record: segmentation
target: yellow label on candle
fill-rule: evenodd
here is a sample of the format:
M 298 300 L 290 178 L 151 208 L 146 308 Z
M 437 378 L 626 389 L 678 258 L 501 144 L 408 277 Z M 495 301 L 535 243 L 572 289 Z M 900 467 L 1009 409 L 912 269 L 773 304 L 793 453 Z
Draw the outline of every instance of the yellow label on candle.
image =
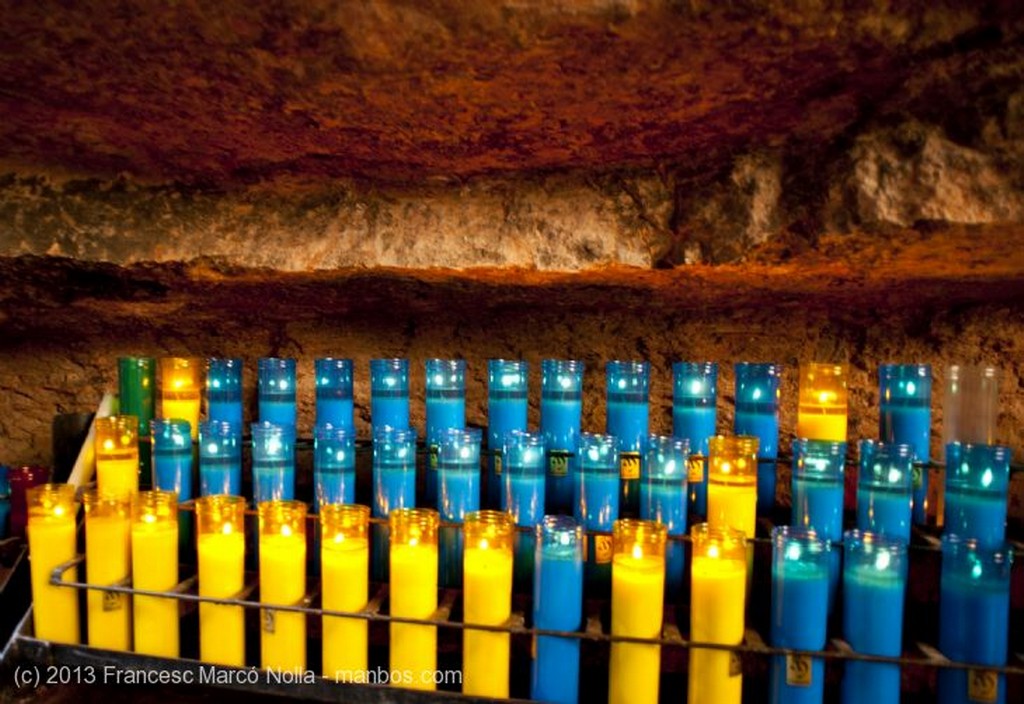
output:
M 912 484 L 914 489 L 920 489 L 923 485 L 923 473 L 924 469 L 922 465 L 915 463 L 912 467 Z
M 620 454 L 620 477 L 624 480 L 632 480 L 639 479 L 640 475 L 640 453 L 628 452 Z
M 613 552 L 613 543 L 612 536 L 606 535 L 597 535 L 594 540 L 595 544 L 595 562 L 598 564 L 606 564 L 612 562 Z
M 428 449 L 428 465 L 431 470 L 437 470 L 439 463 L 439 446 L 435 444 L 431 444 Z
M 688 482 L 693 483 L 699 483 L 704 481 L 704 474 L 705 462 L 703 457 L 699 455 L 692 455 L 688 461 Z
M 812 685 L 812 659 L 808 656 L 802 655 L 788 654 L 786 657 L 786 683 L 790 686 L 798 686 L 805 687 Z
M 568 472 L 569 461 L 571 456 L 570 452 L 563 450 L 551 450 L 549 453 L 549 475 L 553 477 L 563 477 L 567 476 Z
M 968 700 L 987 704 L 998 700 L 998 686 L 999 682 L 997 673 L 987 670 L 980 670 L 972 669 L 968 671 Z
M 495 452 L 494 457 L 494 471 L 495 475 L 500 476 L 502 473 L 502 458 L 500 452 Z

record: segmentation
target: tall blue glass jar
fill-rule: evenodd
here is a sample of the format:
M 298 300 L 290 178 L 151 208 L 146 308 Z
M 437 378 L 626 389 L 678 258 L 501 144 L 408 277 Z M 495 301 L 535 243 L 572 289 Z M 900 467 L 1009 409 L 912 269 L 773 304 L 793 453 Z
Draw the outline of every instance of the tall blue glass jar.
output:
M 514 580 L 517 589 L 527 591 L 533 582 L 535 543 L 533 529 L 544 517 L 545 495 L 546 448 L 543 434 L 514 430 L 505 435 L 502 458 L 503 474 L 503 486 L 500 508 L 511 514 L 517 528 L 531 528 L 529 532 L 517 531 L 514 540 Z
M 793 441 L 792 504 L 793 508 L 792 525 L 815 530 L 820 537 L 829 541 L 841 541 L 843 534 L 843 513 L 845 478 L 846 442 L 800 439 Z M 834 604 L 840 576 L 840 556 L 838 551 L 831 555 L 829 601 L 830 614 Z
M 251 424 L 252 444 L 252 466 L 254 493 L 254 500 L 256 504 L 272 500 L 295 500 L 295 428 L 291 425 L 282 425 L 263 421 Z
M 258 362 L 258 402 L 260 422 L 296 427 L 297 422 L 296 393 L 296 360 L 292 358 L 260 358 Z
M 544 359 L 542 363 L 542 382 L 540 412 L 540 428 L 546 438 L 548 457 L 546 500 L 548 513 L 571 513 L 573 509 L 577 467 L 577 450 L 581 429 L 584 365 L 583 361 Z
M 736 435 L 753 436 L 759 438 L 759 451 L 757 485 L 758 489 L 757 506 L 759 513 L 770 515 L 775 505 L 776 483 L 776 467 L 779 443 L 779 417 L 780 385 L 782 369 L 780 364 L 740 362 L 735 365 L 735 410 L 734 431 Z
M 177 493 L 179 502 L 189 501 L 193 496 L 192 482 L 193 474 L 193 449 L 190 423 L 186 420 L 156 418 L 150 421 L 150 428 L 152 436 L 154 489 Z
M 223 494 L 228 495 L 241 496 L 242 454 L 242 426 L 232 422 L 211 420 L 200 424 L 199 431 L 199 460 L 200 492 L 202 496 Z
M 388 358 L 370 360 L 371 392 L 371 422 L 374 435 L 385 427 L 400 429 L 409 428 L 409 363 L 408 359 Z
M 859 470 L 857 492 L 857 529 L 897 538 L 906 542 L 910 541 L 912 516 L 914 451 L 912 446 L 905 444 L 882 443 L 871 440 L 862 440 L 859 444 Z
M 428 447 L 428 470 L 426 476 L 426 500 L 428 507 L 438 505 L 438 487 L 439 449 L 443 435 L 451 428 L 463 428 L 465 424 L 465 361 L 452 359 L 428 359 L 425 363 L 425 393 L 426 439 Z
M 640 497 L 640 517 L 645 520 L 657 521 L 665 525 L 669 536 L 685 536 L 687 532 L 689 442 L 684 439 L 658 435 L 649 435 L 642 470 Z M 684 544 L 676 540 L 668 540 L 666 548 L 666 567 L 665 586 L 667 599 L 674 600 L 680 595 L 684 576 Z
M 382 426 L 375 431 L 373 441 L 373 458 L 372 462 L 373 484 L 372 514 L 374 518 L 387 519 L 395 509 L 416 508 L 416 430 L 407 427 L 397 428 Z M 372 527 L 372 571 L 376 581 L 384 582 L 388 580 L 390 546 L 387 524 L 373 523 Z
M 578 475 L 574 495 L 575 517 L 587 533 L 585 575 L 588 593 L 596 596 L 609 597 L 611 588 L 612 540 L 610 533 L 614 522 L 619 516 L 619 485 L 620 463 L 618 448 L 618 440 L 615 436 L 589 433 L 582 433 L 580 437 Z M 594 535 L 595 530 L 604 534 Z
M 318 514 L 320 506 L 336 503 L 349 504 L 355 503 L 356 476 L 355 459 L 355 434 L 353 430 L 342 427 L 336 427 L 328 423 L 318 423 L 314 430 L 314 509 Z
M 928 472 L 927 465 L 930 459 L 932 372 L 929 364 L 884 364 L 879 366 L 880 396 L 880 418 L 879 437 L 884 442 L 911 445 L 916 462 L 913 485 L 914 502 L 913 515 L 915 524 L 924 525 L 927 521 Z
M 611 361 L 606 364 L 607 417 L 606 432 L 618 438 L 620 455 L 620 515 L 624 517 L 638 517 L 640 508 L 640 472 L 643 454 L 646 448 L 649 425 L 649 405 L 648 401 L 650 372 L 649 363 L 645 361 Z
M 675 362 L 673 366 L 673 436 L 688 440 L 691 453 L 708 458 L 708 439 L 715 435 L 718 367 L 715 362 Z M 692 463 L 689 479 L 689 512 L 691 520 L 707 517 L 707 463 L 706 458 L 702 466 L 698 463 Z
M 520 360 L 490 359 L 488 363 L 488 444 L 489 466 L 487 486 L 487 508 L 496 508 L 500 507 L 504 483 L 502 479 L 502 454 L 504 439 L 509 432 L 527 430 L 528 403 L 528 362 Z
M 318 426 L 327 424 L 354 433 L 353 372 L 353 363 L 351 359 L 321 358 L 314 361 L 314 368 L 316 384 L 316 406 L 315 421 Z
M 461 587 L 463 563 L 463 538 L 461 526 L 467 513 L 480 510 L 480 477 L 481 473 L 480 454 L 482 432 L 477 428 L 447 428 L 439 436 L 438 469 L 438 508 L 442 521 L 461 525 L 442 527 L 440 533 L 440 582 L 445 587 Z
M 241 428 L 243 421 L 243 361 L 238 358 L 210 358 L 208 362 L 207 381 L 207 402 L 208 420 L 234 423 Z
M 1006 446 L 951 443 L 946 449 L 944 532 L 966 539 L 976 539 L 981 547 L 996 548 L 1004 543 L 1008 503 L 1009 469 L 1012 451 Z

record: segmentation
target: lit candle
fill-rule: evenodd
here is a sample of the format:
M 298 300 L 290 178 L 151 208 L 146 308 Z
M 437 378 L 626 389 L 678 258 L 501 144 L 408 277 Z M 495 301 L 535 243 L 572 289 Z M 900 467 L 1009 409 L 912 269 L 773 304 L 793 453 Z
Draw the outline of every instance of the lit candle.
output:
M 131 547 L 133 585 L 135 589 L 154 591 L 171 591 L 178 584 L 178 516 L 176 494 L 165 491 L 145 491 L 134 495 L 132 501 Z M 177 599 L 135 595 L 133 599 L 134 635 L 135 652 L 151 656 L 175 658 L 179 657 L 179 612 Z
M 95 436 L 96 474 L 98 491 L 104 494 L 127 496 L 138 491 L 139 458 L 138 441 L 138 420 L 133 416 L 111 416 L 95 420 Z
M 912 445 L 881 443 L 870 440 L 862 440 L 859 445 L 860 456 L 857 495 L 857 526 L 860 530 L 897 538 L 906 542 L 910 542 L 913 495 L 913 463 L 914 453 Z
M 504 489 L 502 493 L 501 509 L 508 512 L 517 526 L 532 528 L 540 522 L 544 514 L 546 453 L 543 434 L 520 431 L 510 431 L 505 437 L 502 463 L 504 475 Z M 517 590 L 528 591 L 533 583 L 535 540 L 532 532 L 517 531 L 513 537 L 514 549 L 514 579 Z
M 465 519 L 464 598 L 464 623 L 469 624 L 499 626 L 505 624 L 511 616 L 511 600 L 513 569 L 512 536 L 515 529 L 508 513 L 486 510 L 468 513 Z M 486 697 L 507 698 L 509 693 L 510 634 L 466 629 L 463 632 L 463 694 Z
M 197 523 L 198 587 L 200 597 L 224 599 L 238 598 L 244 586 L 244 566 L 245 544 L 244 534 L 245 500 L 240 496 L 212 495 L 196 499 L 195 506 Z M 245 635 L 243 606 L 199 603 L 200 661 L 234 667 L 243 667 L 245 663 Z
M 131 573 L 130 512 L 130 495 L 107 495 L 89 490 L 82 495 L 85 509 L 86 579 L 90 585 L 109 586 L 124 586 Z M 88 642 L 90 646 L 110 650 L 129 650 L 131 646 L 131 612 L 126 594 L 90 589 L 87 594 L 87 624 Z
M 306 506 L 303 502 L 271 500 L 258 504 L 259 528 L 259 575 L 261 603 L 270 606 L 298 606 L 305 597 L 306 551 Z M 263 608 L 261 612 L 261 662 L 263 668 L 279 671 L 304 672 L 306 665 L 306 614 Z
M 709 524 L 715 527 L 727 527 L 739 530 L 749 539 L 755 536 L 757 491 L 756 487 L 758 439 L 750 436 L 715 436 L 709 440 L 709 478 L 707 519 Z
M 295 495 L 295 427 L 291 425 L 278 425 L 270 422 L 262 421 L 251 425 L 252 443 L 252 468 L 254 499 L 256 503 L 275 500 L 293 500 Z
M 697 643 L 737 645 L 743 641 L 747 577 L 746 540 L 742 532 L 729 528 L 698 524 L 691 529 L 693 552 L 691 572 L 691 640 Z M 740 704 L 742 692 L 742 675 L 737 655 L 729 651 L 691 647 L 689 657 L 688 704 Z
M 371 387 L 371 420 L 374 433 L 385 427 L 404 429 L 409 427 L 409 363 L 407 359 L 374 359 L 370 361 Z
M 505 436 L 511 431 L 527 431 L 528 399 L 528 363 L 520 360 L 490 359 L 488 363 L 488 434 L 489 468 L 487 487 L 487 508 L 500 507 L 504 485 L 502 479 L 502 453 Z
M 708 439 L 715 435 L 718 367 L 715 362 L 675 362 L 673 366 L 673 436 L 688 440 L 691 452 L 696 455 L 708 456 Z M 692 517 L 707 517 L 707 463 L 696 463 L 690 468 L 697 471 L 688 477 L 689 501 L 689 512 Z
M 415 507 L 416 479 L 416 430 L 409 428 L 394 428 L 385 426 L 376 430 L 373 442 L 373 518 L 388 518 L 393 510 Z M 375 580 L 383 582 L 388 581 L 388 566 L 390 558 L 388 527 L 383 525 L 373 524 L 373 570 Z
M 369 556 L 368 528 L 369 508 L 361 505 L 332 503 L 320 506 L 321 545 L 322 605 L 325 610 L 344 612 L 358 612 L 364 609 L 368 600 Z M 350 618 L 323 616 L 323 677 L 337 680 L 366 670 L 368 657 L 368 624 L 366 620 Z
M 914 459 L 919 463 L 927 464 L 930 460 L 931 403 L 932 373 L 930 365 L 910 364 L 884 364 L 879 366 L 880 396 L 880 422 L 879 437 L 883 442 L 906 444 L 912 446 Z M 924 525 L 927 520 L 928 468 L 918 464 L 915 470 L 913 487 L 914 503 L 914 523 Z
M 1007 695 L 1005 677 L 985 668 L 1006 666 L 1009 641 L 1011 575 L 1014 551 L 1007 545 L 990 548 L 982 547 L 975 541 L 948 534 L 943 538 L 940 598 L 939 650 L 953 661 L 970 663 L 979 666 L 971 670 L 941 668 L 938 675 L 938 689 L 942 704 L 967 704 L 971 702 L 1005 702 Z
M 843 630 L 845 639 L 854 650 L 863 654 L 897 657 L 901 654 L 903 612 L 907 571 L 907 546 L 902 541 L 859 531 L 847 531 L 844 537 Z M 851 660 L 846 662 L 842 688 L 844 702 L 871 702 L 875 704 L 898 704 L 900 693 L 900 667 L 895 664 Z
M 174 492 L 181 501 L 192 499 L 192 445 L 191 430 L 187 421 L 176 419 L 168 419 L 158 418 L 151 421 L 149 426 L 152 436 L 154 478 L 154 487 L 159 490 Z
M 652 521 L 624 519 L 615 522 L 613 530 L 613 549 L 611 623 L 611 635 L 653 639 L 660 638 L 663 618 L 663 597 L 665 584 L 665 547 L 667 534 L 664 524 Z M 661 645 L 613 642 L 611 646 L 609 677 L 609 704 L 658 703 Z
M 947 461 L 945 479 L 944 518 L 944 532 L 964 538 L 976 539 L 982 547 L 995 548 L 1003 544 L 1005 537 L 1011 452 L 1006 446 L 951 443 L 946 450 Z
M 758 473 L 758 510 L 763 514 L 770 514 L 775 504 L 776 482 L 776 466 L 779 442 L 779 405 L 782 368 L 780 364 L 766 363 L 736 363 L 735 368 L 735 410 L 734 431 L 736 435 L 754 436 L 759 439 Z
M 798 439 L 793 441 L 792 506 L 792 525 L 813 529 L 825 540 L 838 542 L 842 539 L 845 472 L 846 442 Z M 831 555 L 829 598 L 829 613 L 834 605 L 840 575 L 840 556 L 837 551 Z
M 648 440 L 641 487 L 641 518 L 662 523 L 670 536 L 685 536 L 687 532 L 688 489 L 687 484 L 689 445 L 688 440 L 657 435 L 651 435 Z M 684 568 L 684 545 L 679 541 L 671 541 L 666 546 L 666 597 L 670 600 L 676 599 L 681 593 Z
M 607 400 L 606 433 L 618 437 L 620 457 L 620 514 L 624 517 L 638 517 L 640 508 L 640 478 L 641 458 L 646 448 L 648 432 L 648 395 L 650 371 L 649 363 L 645 361 L 611 361 L 606 364 L 606 396 Z
M 297 423 L 296 394 L 296 360 L 292 358 L 281 358 L 272 357 L 258 359 L 258 401 L 259 421 L 295 427 Z
M 847 436 L 847 364 L 807 363 L 800 366 L 798 417 L 796 435 L 800 438 L 846 442 Z
M 71 644 L 79 644 L 78 590 L 50 585 L 51 574 L 56 567 L 77 557 L 75 487 L 67 484 L 43 484 L 26 489 L 27 526 L 33 609 L 34 636 L 40 640 Z M 71 567 L 60 576 L 64 580 L 76 580 L 77 568 Z
M 234 423 L 241 428 L 243 421 L 243 401 L 242 397 L 244 361 L 238 358 L 212 358 L 208 360 L 207 385 L 207 404 L 208 420 Z
M 465 426 L 465 360 L 429 359 L 425 363 L 425 393 L 426 439 L 428 450 L 428 463 L 426 477 L 426 490 L 425 501 L 429 506 L 439 505 L 438 486 L 439 478 L 437 474 L 441 442 L 448 428 L 461 428 Z M 461 560 L 456 568 L 460 570 Z
M 577 448 L 581 431 L 584 366 L 583 361 L 546 359 L 542 363 L 542 383 L 540 409 L 540 429 L 546 439 L 548 458 L 548 466 L 546 490 L 546 510 L 550 513 L 567 513 L 574 510 L 576 486 Z
M 145 484 L 151 477 L 151 447 L 146 433 L 155 414 L 156 406 L 156 359 L 149 357 L 123 357 L 118 359 L 118 377 L 119 385 L 118 414 L 135 416 L 138 420 L 138 426 L 142 435 L 139 439 L 139 452 L 140 474 Z
M 580 437 L 579 458 L 579 472 L 575 494 L 575 517 L 588 533 L 586 549 L 585 578 L 588 589 L 595 595 L 608 597 L 611 584 L 612 540 L 610 535 L 595 535 L 591 532 L 611 533 L 614 521 L 618 519 L 620 494 L 619 487 L 620 466 L 617 439 L 613 436 L 588 433 L 582 433 Z
M 314 365 L 316 384 L 316 414 L 315 419 L 317 425 L 329 424 L 337 428 L 354 432 L 353 372 L 353 363 L 351 359 L 320 358 L 315 360 Z
M 355 464 L 355 434 L 354 429 L 318 423 L 314 429 L 314 507 L 318 507 L 328 504 L 355 504 L 356 473 Z
M 441 434 L 437 472 L 439 483 L 438 507 L 443 521 L 460 525 L 468 513 L 480 510 L 480 449 L 482 433 L 478 428 L 448 428 Z M 441 584 L 446 587 L 461 587 L 463 572 L 463 530 L 454 526 L 445 526 L 440 531 L 441 555 Z
M 388 518 L 391 539 L 390 560 L 390 615 L 397 617 L 430 620 L 437 608 L 438 568 L 438 536 L 439 514 L 431 509 L 402 508 L 393 510 Z M 437 641 L 436 626 L 431 626 L 392 622 L 390 626 L 390 671 L 435 672 L 437 665 Z M 434 680 L 415 676 L 411 682 L 394 682 L 395 686 L 431 690 L 435 689 Z
M 184 420 L 189 422 L 193 439 L 197 439 L 200 415 L 203 361 L 193 358 L 168 357 L 159 359 L 160 391 L 160 402 L 158 417 Z
M 211 420 L 200 424 L 199 453 L 200 492 L 201 496 L 217 495 L 228 495 L 237 496 L 241 494 L 242 450 L 242 426 L 232 422 Z

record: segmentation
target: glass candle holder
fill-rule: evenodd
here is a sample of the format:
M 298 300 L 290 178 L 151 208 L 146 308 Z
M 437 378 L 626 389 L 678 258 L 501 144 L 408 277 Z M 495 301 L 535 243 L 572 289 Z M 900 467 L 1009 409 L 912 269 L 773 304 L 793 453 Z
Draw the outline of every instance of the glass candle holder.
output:
M 179 533 L 178 501 L 175 493 L 168 491 L 142 491 L 132 497 L 131 514 L 131 559 L 132 585 L 135 589 L 164 592 L 172 591 L 178 583 L 178 555 Z M 177 599 L 138 595 L 133 595 L 134 652 L 157 657 L 176 658 L 180 656 L 179 637 L 179 609 Z
M 138 418 L 141 427 L 148 427 L 155 414 L 156 376 L 156 360 L 151 357 L 120 357 L 118 362 L 119 412 L 124 415 L 132 415 Z
M 689 455 L 689 443 L 685 439 L 656 435 L 650 435 L 648 441 L 642 473 L 640 510 L 642 519 L 664 523 L 669 536 L 682 536 L 687 534 L 687 478 Z M 681 593 L 684 568 L 684 545 L 677 540 L 666 545 L 666 598 L 676 599 Z
M 97 485 L 100 493 L 112 495 L 128 495 L 138 491 L 139 479 L 138 420 L 133 416 L 114 416 L 96 418 L 94 422 L 95 434 L 94 442 Z
M 847 531 L 844 536 L 844 567 L 843 630 L 845 639 L 856 652 L 897 658 L 901 654 L 903 611 L 908 565 L 906 544 L 895 539 L 857 531 Z M 898 704 L 900 692 L 900 669 L 898 665 L 851 660 L 846 662 L 842 686 L 843 702 L 870 701 L 880 704 Z
M 911 445 L 903 444 L 881 443 L 870 440 L 862 440 L 859 445 L 860 460 L 857 493 L 857 527 L 862 531 L 888 536 L 909 542 L 911 534 L 914 450 Z
M 807 363 L 800 366 L 798 413 L 796 436 L 800 438 L 845 442 L 847 438 L 847 427 L 848 399 L 847 388 L 848 366 L 844 364 L 818 363 Z
M 641 457 L 646 448 L 649 414 L 648 402 L 650 367 L 646 361 L 611 361 L 606 364 L 606 395 L 607 399 L 606 432 L 618 438 L 620 454 L 620 514 L 625 517 L 639 517 Z
M 536 565 L 533 595 L 533 623 L 536 628 L 570 632 L 579 630 L 582 624 L 584 537 L 583 530 L 573 518 L 566 516 L 545 516 L 535 529 L 536 546 L 535 561 Z M 536 639 L 536 652 L 532 663 L 531 684 L 531 699 L 562 704 L 575 704 L 578 700 L 579 680 L 580 640 L 540 635 Z
M 715 362 L 675 362 L 673 368 L 673 436 L 688 440 L 691 453 L 707 457 L 709 450 L 708 440 L 715 435 L 718 367 Z M 689 511 L 692 516 L 707 517 L 707 463 L 700 464 L 695 462 L 692 467 L 693 471 L 689 477 Z
M 93 586 L 119 586 L 131 576 L 130 512 L 131 496 L 102 494 L 95 490 L 87 490 L 82 497 L 85 513 L 86 581 Z M 88 645 L 108 650 L 128 651 L 131 646 L 131 611 L 126 594 L 92 589 L 86 593 Z
M 50 471 L 48 467 L 34 466 L 8 467 L 8 482 L 10 489 L 10 527 L 11 535 L 15 537 L 25 537 L 27 524 L 29 516 L 29 503 L 27 497 L 27 493 L 31 488 L 46 484 L 50 481 Z
M 741 531 L 749 538 L 754 537 L 756 522 L 758 438 L 750 436 L 715 436 L 709 439 L 709 460 L 707 510 L 708 523 L 714 527 L 730 527 Z
M 415 507 L 416 479 L 416 430 L 409 428 L 393 428 L 385 426 L 375 432 L 373 447 L 373 517 L 378 518 L 388 518 L 393 510 Z M 377 523 L 373 528 L 373 568 L 375 581 L 387 581 L 390 550 L 388 540 L 388 528 Z
M 319 507 L 329 504 L 354 504 L 356 483 L 355 450 L 355 434 L 353 429 L 318 423 L 314 430 L 314 462 L 315 510 L 319 513 Z
M 389 531 L 391 536 L 390 559 L 390 584 L 389 601 L 390 615 L 394 617 L 426 620 L 432 618 L 437 608 L 438 570 L 438 540 L 439 514 L 431 509 L 399 508 L 389 514 Z M 437 638 L 435 626 L 391 622 L 390 627 L 390 671 L 431 672 L 437 670 Z M 436 689 L 432 679 L 413 678 L 411 682 L 393 683 L 397 686 L 428 690 Z
M 706 523 L 693 526 L 691 532 L 693 554 L 691 572 L 690 618 L 691 624 L 688 687 L 688 704 L 740 704 L 742 691 L 742 676 L 736 654 L 726 651 L 699 647 L 700 644 L 738 645 L 742 642 L 745 627 L 744 618 L 747 589 L 747 545 L 744 533 L 727 527 L 715 527 Z
M 295 482 L 295 427 L 290 425 L 280 425 L 263 421 L 251 425 L 252 443 L 252 466 L 255 502 L 260 503 L 272 500 L 294 500 Z
M 952 660 L 977 665 L 976 669 L 940 669 L 938 676 L 939 701 L 943 704 L 978 702 L 1006 702 L 1006 677 L 984 668 L 1005 666 L 1009 649 L 1010 593 L 1013 550 L 1007 545 L 990 548 L 981 547 L 975 540 L 966 540 L 954 535 L 945 535 L 943 539 L 940 596 L 939 648 L 944 655 Z
M 846 442 L 798 439 L 793 441 L 792 510 L 792 525 L 815 530 L 819 536 L 828 541 L 841 541 L 843 533 L 843 505 L 844 499 Z M 837 552 L 832 554 L 830 572 L 829 607 L 830 614 L 834 604 L 840 576 L 840 556 Z
M 467 513 L 480 510 L 480 448 L 482 432 L 475 428 L 448 428 L 440 438 L 438 467 L 439 493 L 439 508 L 442 520 L 451 523 L 462 523 Z M 441 584 L 446 587 L 457 587 L 461 586 L 463 555 L 463 533 L 458 527 L 443 527 L 441 531 Z
M 428 447 L 428 470 L 426 474 L 426 501 L 428 505 L 438 505 L 438 458 L 442 437 L 449 428 L 463 428 L 465 424 L 465 360 L 428 359 L 425 363 L 425 392 L 426 440 Z M 445 510 L 441 509 L 442 516 Z
M 613 556 L 611 535 L 594 535 L 591 531 L 610 532 L 619 515 L 619 479 L 620 465 L 617 437 L 590 433 L 581 433 L 578 454 L 578 475 L 575 496 L 575 517 L 587 533 L 585 575 L 588 591 L 598 595 L 609 596 L 611 586 L 611 565 Z
M 951 443 L 946 450 L 947 461 L 945 479 L 944 532 L 966 539 L 976 539 L 981 547 L 996 548 L 1004 543 L 1008 501 L 1009 471 L 1011 452 L 1006 446 Z
M 176 419 L 160 419 L 152 419 L 149 426 L 152 437 L 154 484 L 156 489 L 175 493 L 182 500 L 192 499 L 192 434 L 187 421 Z
M 168 357 L 159 359 L 160 390 L 159 394 L 160 400 L 158 416 L 167 419 L 181 419 L 189 422 L 193 438 L 197 438 L 200 415 L 203 366 L 202 360 L 194 358 Z
M 222 494 L 237 496 L 241 495 L 242 453 L 242 426 L 231 422 L 211 420 L 200 424 L 199 455 L 200 492 L 202 496 Z
M 296 392 L 296 360 L 292 358 L 282 358 L 270 357 L 258 359 L 258 405 L 260 422 L 281 425 L 289 425 L 295 427 L 297 423 Z
M 10 487 L 8 477 L 9 468 L 5 465 L 0 465 L 0 540 L 7 539 L 9 531 L 9 518 L 11 509 L 10 498 Z
M 665 589 L 665 550 L 667 535 L 665 526 L 659 522 L 626 518 L 614 522 L 613 529 L 613 549 L 611 627 L 612 635 L 651 639 L 660 637 L 663 619 L 663 597 Z M 609 704 L 645 703 L 658 704 L 661 645 L 613 642 L 611 646 L 609 670 Z
M 409 427 L 409 363 L 407 359 L 372 359 L 370 363 L 371 385 L 371 421 L 374 434 L 383 427 L 390 427 L 403 429 Z
M 779 526 L 772 530 L 772 561 L 770 642 L 773 647 L 801 650 L 823 650 L 826 644 L 831 558 L 831 543 L 821 537 L 813 530 L 800 527 Z M 825 665 L 822 659 L 801 655 L 773 655 L 770 673 L 770 703 L 821 704 L 824 695 Z
M 306 505 L 302 502 L 287 500 L 262 501 L 258 506 L 259 530 L 259 575 L 261 603 L 270 606 L 299 606 L 305 597 L 306 553 Z M 261 661 L 263 669 L 303 673 L 306 668 L 306 614 L 282 611 L 264 607 L 261 611 Z
M 502 454 L 505 435 L 511 431 L 527 431 L 528 399 L 528 362 L 520 360 L 490 359 L 488 363 L 488 433 L 489 469 L 487 485 L 487 507 L 492 508 L 500 507 L 504 484 L 502 477 Z
M 549 513 L 567 513 L 573 510 L 578 456 L 577 449 L 581 430 L 584 366 L 583 361 L 546 359 L 541 364 L 542 378 L 540 409 L 540 431 L 545 435 L 548 455 L 548 466 L 546 488 L 546 508 Z
M 504 489 L 502 493 L 501 510 L 509 512 L 517 526 L 534 528 L 544 517 L 545 494 L 546 445 L 543 434 L 520 431 L 511 431 L 505 436 L 502 463 L 504 470 Z M 517 590 L 528 591 L 533 581 L 535 544 L 533 532 L 517 532 L 514 537 L 514 559 L 515 582 Z
M 243 423 L 243 360 L 238 358 L 210 358 L 208 362 L 207 379 L 207 414 L 208 420 L 234 423 L 241 428 Z
M 197 532 L 198 576 L 198 596 L 220 599 L 238 598 L 244 586 L 245 530 L 245 500 L 239 496 L 213 495 L 200 497 L 195 503 Z M 199 610 L 200 661 L 232 667 L 243 667 L 245 663 L 245 635 L 243 607 L 200 602 Z
M 353 370 L 353 363 L 351 359 L 320 358 L 314 361 L 316 384 L 316 425 L 330 424 L 335 427 L 344 429 L 354 433 Z
M 995 440 L 999 408 L 999 392 L 1000 372 L 996 367 L 984 365 L 950 365 L 946 371 L 943 404 L 943 446 L 947 447 L 951 443 L 994 444 Z
M 930 364 L 884 364 L 879 366 L 880 394 L 880 422 L 879 437 L 884 442 L 911 445 L 916 462 L 927 464 L 930 460 L 931 403 L 932 375 Z M 915 523 L 924 525 L 927 521 L 928 471 L 923 465 L 919 465 L 914 474 L 913 490 L 914 500 L 913 510 Z
M 75 486 L 66 484 L 44 484 L 26 488 L 25 497 L 27 508 L 27 527 L 31 577 L 33 627 L 35 637 L 41 640 L 75 645 L 80 642 L 79 627 L 78 590 L 50 585 L 50 577 L 55 568 L 75 558 L 77 554 L 76 539 L 76 519 Z M 62 573 L 61 579 L 65 581 L 77 581 L 77 567 L 71 567 Z
M 465 550 L 463 566 L 464 572 L 464 624 L 499 626 L 505 624 L 511 616 L 511 606 L 513 571 L 513 545 L 514 525 L 508 513 L 485 510 L 471 512 L 466 515 L 464 524 Z M 510 634 L 466 629 L 463 633 L 463 695 L 504 698 L 509 696 Z
M 734 434 L 757 437 L 759 441 L 758 474 L 758 511 L 768 516 L 774 508 L 776 488 L 776 465 L 779 443 L 779 409 L 782 366 L 774 363 L 750 363 L 743 362 L 735 364 L 735 411 Z
M 325 610 L 354 613 L 362 611 L 366 606 L 369 596 L 369 537 L 368 533 L 369 507 L 363 505 L 331 503 L 321 505 L 319 512 L 321 535 L 322 606 Z M 368 664 L 368 622 L 361 619 L 323 616 L 323 652 L 322 671 L 325 678 L 339 681 L 355 672 L 366 671 Z

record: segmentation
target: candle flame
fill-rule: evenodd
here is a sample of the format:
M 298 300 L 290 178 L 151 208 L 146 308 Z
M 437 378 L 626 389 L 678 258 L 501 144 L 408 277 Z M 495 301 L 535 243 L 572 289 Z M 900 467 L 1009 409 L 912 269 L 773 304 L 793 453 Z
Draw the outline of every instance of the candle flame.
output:
M 285 524 L 281 526 L 281 532 L 280 530 L 282 536 L 292 536 L 292 530 L 290 525 Z
M 53 514 L 58 517 L 63 516 L 65 512 L 64 506 L 57 505 L 59 506 L 54 507 Z
M 489 543 L 487 539 L 485 538 L 481 538 L 478 544 L 478 547 L 482 549 L 488 549 L 489 547 Z
M 222 533 L 226 535 L 232 534 L 233 530 L 233 526 L 229 523 L 224 523 L 222 527 Z
M 643 552 L 642 548 L 639 544 L 633 545 L 632 554 L 633 558 L 637 559 L 641 559 L 643 556 Z
M 707 552 L 707 556 L 710 558 L 718 558 L 720 555 L 719 547 L 716 545 L 709 545 Z

